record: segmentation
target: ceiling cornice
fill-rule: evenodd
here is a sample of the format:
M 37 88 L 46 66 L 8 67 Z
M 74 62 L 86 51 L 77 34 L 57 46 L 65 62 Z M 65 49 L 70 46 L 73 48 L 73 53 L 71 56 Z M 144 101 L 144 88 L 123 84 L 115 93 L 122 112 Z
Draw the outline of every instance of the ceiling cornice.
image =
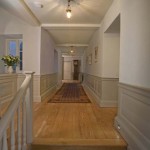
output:
M 90 29 L 88 28 L 94 29 L 92 28 L 96 29 L 99 29 L 101 26 L 101 24 L 41 24 L 41 28 L 42 27 L 46 29 L 59 29 L 57 28 L 61 29 L 62 27 L 62 29 L 67 28 L 83 28 Z
M 19 0 L 19 1 L 22 5 L 26 11 L 27 11 L 34 21 L 36 25 L 40 26 L 41 24 L 41 23 L 37 18 L 32 11 L 28 6 L 24 0 Z

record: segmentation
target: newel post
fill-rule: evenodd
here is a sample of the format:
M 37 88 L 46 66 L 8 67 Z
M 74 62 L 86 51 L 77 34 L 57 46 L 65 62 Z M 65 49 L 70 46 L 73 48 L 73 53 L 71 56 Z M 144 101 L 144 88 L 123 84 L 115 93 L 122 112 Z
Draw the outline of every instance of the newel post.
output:
M 25 72 L 25 75 L 30 77 L 30 82 L 26 92 L 25 98 L 26 104 L 26 120 L 27 118 L 26 123 L 26 125 L 27 129 L 26 127 L 27 137 L 27 144 L 31 144 L 32 143 L 33 129 L 33 76 L 34 72 Z

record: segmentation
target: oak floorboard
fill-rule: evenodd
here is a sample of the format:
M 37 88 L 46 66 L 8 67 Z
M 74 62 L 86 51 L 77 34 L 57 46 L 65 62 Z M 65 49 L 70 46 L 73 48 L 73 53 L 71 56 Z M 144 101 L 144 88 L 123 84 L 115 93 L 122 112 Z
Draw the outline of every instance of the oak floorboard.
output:
M 68 104 L 56 103 L 52 104 L 48 103 L 39 103 L 40 107 L 35 106 L 36 111 L 34 113 L 34 137 L 39 138 L 59 138 L 86 139 L 121 139 L 121 137 L 114 127 L 114 119 L 117 111 L 116 108 L 101 108 L 95 104 L 91 103 L 85 104 L 72 104 L 66 103 Z
M 125 141 L 117 131 L 114 126 L 114 119 L 117 114 L 117 108 L 102 108 L 97 105 L 92 98 L 91 103 L 47 103 L 47 101 L 40 103 L 34 103 L 34 138 L 33 145 L 34 149 L 38 148 L 38 145 L 45 146 L 52 145 L 51 149 L 55 148 L 55 146 L 59 146 L 60 150 L 61 150 L 63 146 L 73 145 L 79 148 L 76 149 L 82 149 L 86 148 L 81 146 L 97 146 L 97 150 L 100 145 L 104 149 L 101 150 L 107 149 L 107 146 L 112 146 L 108 150 L 125 150 L 127 145 Z M 65 147 L 65 150 L 71 150 L 71 148 Z M 49 149 L 49 147 L 45 147 L 45 149 Z M 44 150 L 44 146 L 43 149 Z

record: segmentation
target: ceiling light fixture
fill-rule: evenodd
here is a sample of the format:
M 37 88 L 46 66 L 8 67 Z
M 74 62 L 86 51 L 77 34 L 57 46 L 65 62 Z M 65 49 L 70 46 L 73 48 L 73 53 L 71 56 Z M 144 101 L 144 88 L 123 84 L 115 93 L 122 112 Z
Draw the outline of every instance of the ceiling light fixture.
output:
M 43 8 L 44 6 L 40 1 L 36 1 L 35 0 L 34 5 L 39 8 Z
M 68 5 L 66 11 L 67 18 L 71 18 L 72 15 L 71 10 L 70 1 L 72 0 L 68 0 Z
M 70 51 L 70 55 L 74 55 L 75 53 L 75 47 L 74 46 L 70 46 L 70 50 L 68 51 Z

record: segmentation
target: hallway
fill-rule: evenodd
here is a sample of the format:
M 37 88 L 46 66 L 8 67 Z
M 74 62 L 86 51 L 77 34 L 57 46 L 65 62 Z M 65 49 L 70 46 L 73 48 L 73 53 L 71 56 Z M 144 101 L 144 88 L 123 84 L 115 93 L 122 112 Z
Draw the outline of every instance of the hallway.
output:
M 119 150 L 124 150 L 126 146 L 126 143 L 114 127 L 114 119 L 117 114 L 117 108 L 101 108 L 91 99 L 92 103 L 47 103 L 47 100 L 41 103 L 34 103 L 34 140 L 33 144 L 34 150 L 41 147 L 38 145 L 61 145 L 65 146 L 70 145 L 75 146 L 73 145 L 88 146 L 104 146 L 109 145 L 109 148 L 116 147 L 110 150 L 116 150 L 115 148 L 123 148 Z
M 0 150 L 7 150 L 8 145 L 13 150 L 26 150 L 26 147 L 32 146 L 34 150 L 137 150 L 150 150 L 150 110 L 150 27 L 150 0 L 47 0 L 0 0 L 0 95 Z M 71 86 L 72 90 L 66 89 L 65 95 L 61 90 L 57 92 L 64 82 L 69 82 L 75 79 L 75 83 L 80 82 L 87 93 L 88 97 L 82 92 L 83 96 L 79 96 L 79 90 L 74 90 L 75 86 Z M 11 138 L 10 142 L 6 139 Z M 56 91 L 57 95 L 53 96 Z M 34 119 L 32 114 L 34 111 Z M 11 132 L 6 132 L 10 129 Z

